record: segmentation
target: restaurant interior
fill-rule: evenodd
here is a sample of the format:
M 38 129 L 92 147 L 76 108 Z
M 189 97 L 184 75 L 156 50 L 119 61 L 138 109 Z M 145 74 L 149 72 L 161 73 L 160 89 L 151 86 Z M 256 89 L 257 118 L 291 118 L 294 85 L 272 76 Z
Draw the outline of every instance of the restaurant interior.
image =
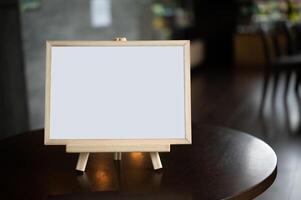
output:
M 0 167 L 4 174 L 0 186 L 0 199 L 170 199 L 228 199 L 296 200 L 301 199 L 301 97 L 300 91 L 301 77 L 301 0 L 295 0 L 118 0 L 1 0 L 0 5 L 0 147 L 1 162 Z M 124 162 L 128 160 L 127 173 L 122 167 L 120 175 L 109 167 L 107 155 L 96 155 L 84 175 L 65 172 L 74 167 L 77 155 L 66 156 L 64 147 L 44 146 L 42 133 L 45 119 L 45 78 L 46 40 L 112 40 L 117 37 L 126 37 L 128 41 L 137 40 L 190 40 L 191 86 L 191 107 L 192 135 L 199 125 L 218 128 L 219 135 L 234 131 L 231 142 L 229 138 L 222 142 L 222 137 L 215 138 L 217 142 L 200 151 L 198 163 L 172 169 L 173 163 L 184 162 L 180 149 L 172 148 L 170 154 L 162 152 L 163 172 L 156 173 L 151 170 L 149 158 L 142 153 L 127 153 Z M 214 156 L 206 156 L 206 152 L 210 151 L 222 153 L 232 145 L 238 145 L 231 155 L 222 155 L 217 167 Z M 257 145 L 243 146 L 238 140 L 238 132 L 256 139 Z M 244 163 L 232 171 L 228 167 L 235 157 L 246 153 L 240 161 Z M 271 158 L 260 142 L 272 149 L 277 157 L 275 166 L 272 161 L 263 163 Z M 212 177 L 216 181 L 204 183 L 201 176 Z M 247 151 L 249 147 L 259 152 L 256 156 Z M 182 181 L 175 178 L 176 174 L 180 174 Z M 64 158 L 70 159 L 60 166 Z M 197 147 L 192 151 L 198 155 Z M 203 136 L 204 144 L 207 137 Z

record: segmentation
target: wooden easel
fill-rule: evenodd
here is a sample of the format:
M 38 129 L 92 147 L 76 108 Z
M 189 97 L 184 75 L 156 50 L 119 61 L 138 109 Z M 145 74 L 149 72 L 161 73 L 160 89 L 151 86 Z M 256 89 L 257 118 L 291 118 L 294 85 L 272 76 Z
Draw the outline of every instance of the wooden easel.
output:
M 162 168 L 162 164 L 160 159 L 159 152 L 169 152 L 170 150 L 170 145 L 161 145 L 156 144 L 152 145 L 147 145 L 149 146 L 141 145 L 135 145 L 131 147 L 125 145 L 111 146 L 97 146 L 67 145 L 66 147 L 66 151 L 69 152 L 75 153 L 79 153 L 78 162 L 77 160 L 76 170 L 84 172 L 85 170 L 89 156 L 90 152 L 115 152 L 114 155 L 114 160 L 121 160 L 122 158 L 122 152 L 135 152 L 133 151 L 142 152 L 150 152 L 151 162 L 152 160 L 153 167 L 155 170 L 160 169 Z M 114 41 L 121 42 L 125 42 L 128 40 L 124 37 L 119 37 L 114 39 L 116 40 Z
M 78 162 L 77 160 L 76 170 L 84 172 L 85 170 L 90 153 L 91 152 L 82 152 L 84 153 L 79 153 Z M 157 170 L 162 168 L 162 164 L 160 159 L 159 152 L 150 152 L 150 156 L 152 161 L 153 167 L 156 171 Z M 121 152 L 115 152 L 114 155 L 114 160 L 121 160 L 122 154 Z

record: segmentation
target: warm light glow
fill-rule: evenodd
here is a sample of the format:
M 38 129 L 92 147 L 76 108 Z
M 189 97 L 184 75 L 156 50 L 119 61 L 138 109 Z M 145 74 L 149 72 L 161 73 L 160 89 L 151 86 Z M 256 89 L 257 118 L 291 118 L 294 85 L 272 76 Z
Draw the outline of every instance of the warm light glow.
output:
M 144 154 L 137 152 L 133 152 L 135 153 L 131 153 L 131 157 L 134 159 L 142 159 L 143 155 Z
M 96 177 L 96 181 L 98 185 L 100 188 L 105 190 L 106 189 L 110 187 L 111 182 L 111 178 L 105 170 L 99 169 L 101 170 L 97 170 L 95 175 Z
M 141 166 L 143 163 L 144 155 L 143 153 L 135 152 L 134 153 L 130 153 L 130 156 L 132 163 L 136 165 L 137 166 Z

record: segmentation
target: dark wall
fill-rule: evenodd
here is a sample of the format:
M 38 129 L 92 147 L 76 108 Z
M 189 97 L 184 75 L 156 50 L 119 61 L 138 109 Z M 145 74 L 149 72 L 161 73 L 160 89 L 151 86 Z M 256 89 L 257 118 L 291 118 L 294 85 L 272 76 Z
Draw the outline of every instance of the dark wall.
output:
M 2 0 L 0 4 L 0 76 L 0 139 L 12 135 L 28 130 L 27 100 L 26 95 L 26 90 L 24 76 L 24 71 L 20 25 L 18 2 L 17 0 Z
M 233 65 L 233 44 L 234 36 L 236 25 L 237 18 L 238 8 L 237 4 L 235 0 L 194 0 L 195 23 L 195 27 L 198 37 L 202 38 L 205 43 L 206 47 L 206 58 L 205 63 L 212 65 L 221 66 L 225 67 Z
M 110 26 L 97 28 L 91 26 L 90 18 L 91 14 L 90 1 L 86 0 L 41 0 L 41 6 L 35 9 L 31 9 L 21 12 L 23 46 L 25 59 L 26 79 L 29 108 L 30 124 L 30 129 L 38 129 L 44 127 L 45 73 L 45 40 L 111 40 L 115 37 L 125 36 L 129 40 L 142 40 L 157 39 L 156 34 L 151 25 L 152 15 L 151 8 L 153 0 L 111 0 L 112 23 Z

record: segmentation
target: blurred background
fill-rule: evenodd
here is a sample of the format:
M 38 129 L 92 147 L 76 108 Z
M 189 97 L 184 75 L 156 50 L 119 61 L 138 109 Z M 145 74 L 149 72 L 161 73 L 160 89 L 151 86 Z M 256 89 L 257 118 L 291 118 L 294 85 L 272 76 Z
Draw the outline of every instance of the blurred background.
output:
M 116 37 L 125 37 L 129 40 L 159 40 L 180 39 L 191 40 L 192 100 L 192 121 L 233 128 L 247 132 L 264 140 L 274 148 L 279 158 L 278 176 L 273 186 L 258 199 L 301 199 L 301 193 L 301 159 L 300 116 L 301 110 L 299 93 L 301 54 L 301 0 L 162 0 L 26 0 L 1 0 L 0 5 L 0 117 L 0 140 L 29 130 L 40 129 L 44 127 L 45 40 L 111 40 Z

